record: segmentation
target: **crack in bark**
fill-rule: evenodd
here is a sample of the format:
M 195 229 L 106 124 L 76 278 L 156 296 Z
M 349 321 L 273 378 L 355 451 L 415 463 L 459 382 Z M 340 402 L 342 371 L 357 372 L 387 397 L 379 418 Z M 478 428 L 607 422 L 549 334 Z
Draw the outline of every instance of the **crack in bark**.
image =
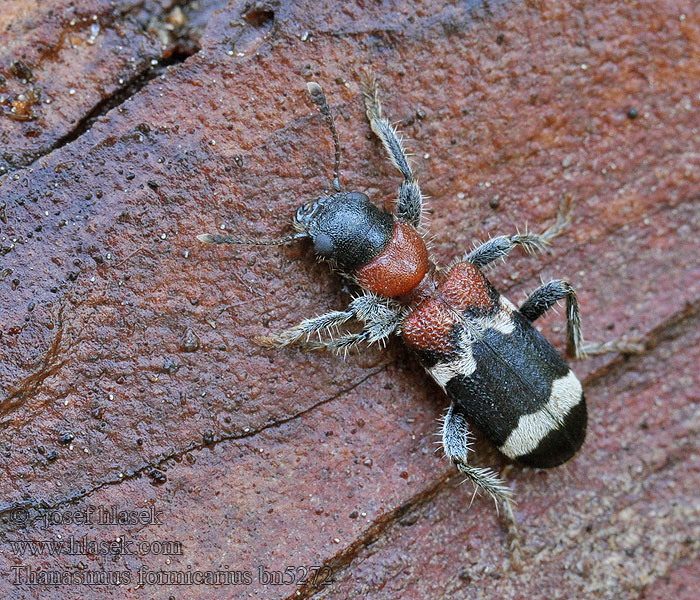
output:
M 671 315 L 647 333 L 641 341 L 645 351 L 637 355 L 629 355 L 629 360 L 638 357 L 646 356 L 649 352 L 663 343 L 674 339 L 681 335 L 685 324 L 691 324 L 695 321 L 700 314 L 700 298 L 687 302 L 684 308 Z M 628 363 L 628 358 L 621 354 L 617 356 L 589 374 L 583 383 L 588 386 L 596 384 L 605 377 L 624 367 Z M 692 329 L 692 325 L 687 326 Z
M 429 503 L 450 480 L 454 474 L 450 473 L 436 480 L 429 486 L 410 498 L 405 502 L 377 519 L 351 544 L 323 564 L 334 576 L 339 570 L 347 568 L 361 549 L 374 543 L 394 524 L 404 517 L 407 513 L 412 512 Z M 309 582 L 288 596 L 285 600 L 308 599 L 324 589 L 323 582 Z
M 417 494 L 401 505 L 372 523 L 359 538 L 340 553 L 323 563 L 323 567 L 328 567 L 335 576 L 339 570 L 348 568 L 360 549 L 376 541 L 401 519 L 407 513 L 417 509 L 431 501 L 454 474 L 450 473 Z M 688 329 L 698 325 L 694 324 L 700 312 L 698 302 L 692 302 L 683 310 L 673 315 L 648 334 L 645 345 L 646 351 L 651 350 L 682 335 Z M 590 386 L 601 381 L 606 376 L 610 375 L 628 362 L 620 356 L 604 368 L 592 374 L 581 383 L 585 386 Z M 322 591 L 323 587 L 309 583 L 285 599 L 290 600 L 296 598 L 307 599 Z M 656 473 L 675 464 L 671 459 L 653 471 Z M 636 359 L 642 355 L 636 355 L 631 358 Z
M 386 368 L 387 364 L 371 371 L 349 386 L 322 400 L 298 412 L 283 418 L 269 422 L 255 429 L 248 431 L 233 433 L 225 433 L 204 441 L 193 441 L 178 450 L 173 449 L 148 462 L 126 472 L 117 477 L 104 480 L 88 488 L 84 488 L 69 494 L 58 500 L 51 502 L 33 499 L 13 502 L 0 507 L 0 521 L 4 525 L 9 521 L 10 525 L 16 520 L 13 515 L 18 511 L 23 511 L 26 515 L 30 511 L 34 511 L 34 515 L 21 523 L 22 527 L 39 518 L 43 511 L 54 510 L 66 505 L 75 503 L 106 487 L 123 483 L 140 477 L 150 472 L 157 471 L 171 460 L 179 460 L 191 452 L 213 447 L 227 441 L 234 441 L 251 438 L 269 429 L 280 427 L 294 420 L 301 418 L 312 411 L 335 400 L 358 387 L 369 379 L 379 374 Z
M 190 28 L 189 21 L 198 21 L 197 16 L 208 11 L 213 2 L 203 4 L 197 0 L 190 0 L 176 5 L 188 16 L 186 24 L 179 30 L 175 30 L 169 47 L 161 47 L 161 53 L 155 57 L 158 61 L 158 65 L 150 66 L 148 56 L 141 56 L 144 68 L 134 74 L 112 93 L 99 101 L 80 118 L 72 129 L 48 144 L 7 161 L 4 170 L 0 164 L 0 175 L 6 175 L 16 170 L 30 167 L 43 157 L 71 143 L 86 133 L 97 120 L 111 110 L 123 104 L 164 72 L 166 68 L 181 63 L 201 50 L 199 40 L 206 26 Z M 113 27 L 138 14 L 144 7 L 142 2 L 115 14 L 111 12 L 101 16 L 100 24 L 103 29 Z M 152 19 L 163 19 L 176 6 L 164 7 L 162 12 L 151 15 Z M 135 24 L 140 25 L 146 35 L 157 37 L 155 33 L 150 32 L 148 27 L 136 20 Z M 46 54 L 54 51 L 54 45 L 49 45 L 39 59 L 39 64 L 43 61 Z M 60 46 L 61 42 L 57 41 L 55 46 Z M 197 35 L 192 34 L 197 29 Z M 65 30 L 60 37 L 65 35 Z
M 156 68 L 150 67 L 141 72 L 137 73 L 120 88 L 100 101 L 84 116 L 79 120 L 73 129 L 56 140 L 48 147 L 35 154 L 31 162 L 19 166 L 24 167 L 29 167 L 40 158 L 73 142 L 87 132 L 98 119 L 113 109 L 122 105 L 152 81 L 161 75 L 167 67 L 182 63 L 188 58 L 196 54 L 199 50 L 192 52 L 175 52 L 167 59 L 160 59 Z

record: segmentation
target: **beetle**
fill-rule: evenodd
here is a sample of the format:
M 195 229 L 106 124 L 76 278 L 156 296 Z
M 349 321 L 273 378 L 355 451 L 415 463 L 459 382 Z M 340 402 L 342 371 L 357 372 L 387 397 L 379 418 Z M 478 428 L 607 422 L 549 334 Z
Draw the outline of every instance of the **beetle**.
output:
M 569 282 L 558 278 L 541 285 L 518 307 L 499 294 L 482 270 L 518 246 L 530 253 L 542 251 L 571 221 L 572 201 L 565 197 L 553 223 L 540 234 L 527 232 L 495 237 L 469 251 L 445 269 L 432 262 L 425 242 L 422 224 L 424 200 L 398 133 L 382 113 L 377 80 L 366 74 L 362 82 L 365 111 L 371 127 L 403 180 L 398 189 L 395 214 L 379 208 L 362 192 L 342 190 L 339 177 L 340 142 L 327 101 L 319 84 L 306 84 L 311 98 L 330 128 L 335 148 L 333 192 L 299 206 L 293 218 L 294 236 L 268 242 L 255 242 L 224 235 L 199 235 L 200 242 L 219 244 L 280 244 L 296 239 L 311 239 L 316 257 L 359 287 L 360 291 L 345 310 L 335 311 L 305 320 L 291 328 L 275 334 L 256 338 L 257 344 L 277 348 L 294 345 L 310 350 L 327 349 L 342 353 L 361 344 L 383 343 L 392 335 L 399 335 L 451 401 L 442 425 L 442 444 L 447 457 L 470 481 L 510 508 L 511 489 L 492 469 L 473 466 L 467 462 L 471 435 L 468 424 L 474 424 L 499 451 L 515 462 L 531 467 L 550 468 L 566 462 L 580 449 L 586 436 L 587 410 L 581 383 L 561 356 L 532 324 L 562 299 L 566 302 L 567 352 L 573 359 L 602 352 L 639 352 L 639 345 L 615 341 L 604 344 L 583 343 L 578 296 Z M 362 324 L 361 330 L 334 336 L 336 330 L 354 320 Z

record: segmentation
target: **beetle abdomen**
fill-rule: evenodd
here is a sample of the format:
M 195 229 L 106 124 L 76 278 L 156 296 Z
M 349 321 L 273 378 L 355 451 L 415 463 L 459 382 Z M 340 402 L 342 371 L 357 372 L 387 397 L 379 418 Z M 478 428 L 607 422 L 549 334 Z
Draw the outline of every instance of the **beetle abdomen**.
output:
M 580 382 L 549 342 L 515 310 L 511 316 L 513 330 L 509 333 L 493 328 L 486 329 L 481 339 L 472 339 L 469 348 L 474 366 L 473 371 L 455 373 L 444 385 L 447 394 L 464 408 L 469 419 L 505 455 L 524 464 L 536 467 L 553 467 L 565 462 L 576 453 L 584 441 L 586 430 L 586 406 Z M 469 343 L 469 336 L 462 331 L 460 335 L 464 349 Z M 437 364 L 428 369 L 431 374 L 438 368 Z
M 453 268 L 432 297 L 420 303 L 405 321 L 402 334 L 405 342 L 416 351 L 424 367 L 449 396 L 463 408 L 469 420 L 505 455 L 524 464 L 536 467 L 553 467 L 571 458 L 583 444 L 586 431 L 586 407 L 580 382 L 554 348 L 505 298 L 499 296 L 478 269 L 460 264 Z

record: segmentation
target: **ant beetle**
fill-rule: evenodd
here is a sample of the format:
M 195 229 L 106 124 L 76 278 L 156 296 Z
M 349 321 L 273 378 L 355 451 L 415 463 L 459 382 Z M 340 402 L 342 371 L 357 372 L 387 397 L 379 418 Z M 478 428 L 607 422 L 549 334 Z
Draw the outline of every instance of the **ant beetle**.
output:
M 309 237 L 317 257 L 362 289 L 345 310 L 327 313 L 304 321 L 280 333 L 255 339 L 259 345 L 277 348 L 294 345 L 313 350 L 326 349 L 344 352 L 362 343 L 383 343 L 393 334 L 399 335 L 451 401 L 442 426 L 442 443 L 447 457 L 470 481 L 504 503 L 510 516 L 511 490 L 493 470 L 467 464 L 471 435 L 467 423 L 473 423 L 506 457 L 529 467 L 551 468 L 566 462 L 580 449 L 586 435 L 587 411 L 581 383 L 552 345 L 533 327 L 533 323 L 560 300 L 566 300 L 567 352 L 574 358 L 606 352 L 640 352 L 639 345 L 613 341 L 606 344 L 583 344 L 579 307 L 574 288 L 565 280 L 552 280 L 533 291 L 518 308 L 498 293 L 481 270 L 518 246 L 530 253 L 543 250 L 570 222 L 572 205 L 569 198 L 562 202 L 555 222 L 541 234 L 527 232 L 495 237 L 473 249 L 447 268 L 439 268 L 432 261 L 420 230 L 424 200 L 399 136 L 382 113 L 376 80 L 368 74 L 361 83 L 368 122 L 404 181 L 399 185 L 396 214 L 377 208 L 364 193 L 342 191 L 339 179 L 340 145 L 333 119 L 320 85 L 308 83 L 309 94 L 331 130 L 335 148 L 333 193 L 301 205 L 293 218 L 294 236 L 270 242 L 253 242 L 222 235 L 199 235 L 201 242 L 278 244 Z M 335 329 L 353 320 L 361 322 L 362 330 L 333 336 Z M 327 339 L 311 339 L 312 334 L 326 334 Z

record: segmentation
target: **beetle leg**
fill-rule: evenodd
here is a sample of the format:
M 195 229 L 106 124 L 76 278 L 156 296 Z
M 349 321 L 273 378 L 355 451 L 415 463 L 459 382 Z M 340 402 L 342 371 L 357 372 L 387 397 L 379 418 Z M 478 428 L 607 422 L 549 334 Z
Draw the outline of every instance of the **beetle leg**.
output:
M 574 358 L 581 358 L 585 355 L 582 348 L 583 342 L 581 328 L 580 311 L 576 294 L 573 288 L 566 280 L 553 280 L 544 284 L 531 293 L 519 309 L 522 315 L 531 322 L 535 321 L 561 299 L 566 299 L 567 331 L 567 353 Z
M 581 330 L 581 324 L 579 304 L 573 287 L 566 280 L 553 280 L 542 285 L 530 294 L 518 311 L 532 323 L 541 316 L 561 299 L 566 299 L 567 331 L 567 353 L 574 358 L 582 358 L 588 355 L 612 352 L 629 353 L 639 353 L 643 351 L 643 346 L 638 343 L 615 340 L 604 343 L 598 343 L 584 342 Z
M 457 468 L 463 474 L 478 488 L 482 488 L 495 499 L 507 503 L 512 496 L 512 492 L 501 478 L 491 469 L 471 466 L 467 461 L 467 456 L 470 449 L 470 434 L 466 418 L 459 405 L 452 403 L 445 417 L 442 432 L 442 444 L 447 457 Z
M 328 349 L 337 353 L 342 352 L 346 355 L 349 350 L 364 342 L 370 345 L 374 343 L 385 344 L 388 337 L 399 329 L 406 315 L 406 311 L 402 307 L 375 300 L 379 300 L 377 296 L 367 294 L 355 299 L 354 316 L 356 320 L 363 322 L 363 327 L 361 331 L 354 333 L 346 333 L 340 336 L 326 340 L 309 340 L 302 345 L 303 349 L 312 350 Z
M 258 345 L 277 348 L 286 346 L 303 344 L 308 339 L 311 334 L 329 330 L 343 324 L 354 317 L 350 310 L 346 311 L 334 311 L 312 318 L 303 321 L 294 327 L 270 336 L 257 336 L 253 339 Z
M 308 350 L 327 349 L 344 352 L 362 342 L 372 343 L 385 341 L 400 325 L 405 317 L 405 310 L 396 302 L 368 293 L 359 296 L 352 301 L 346 311 L 336 311 L 303 321 L 299 325 L 271 336 L 261 336 L 254 339 L 258 344 L 267 347 L 281 347 L 289 345 L 298 345 Z M 348 333 L 325 340 L 315 340 L 309 339 L 312 333 L 327 333 L 352 319 L 363 322 L 364 326 L 361 332 Z
M 509 539 L 509 547 L 512 563 L 516 569 L 520 569 L 522 553 L 516 521 L 512 508 L 512 492 L 503 479 L 490 469 L 470 466 L 467 462 L 467 455 L 470 449 L 470 435 L 466 417 L 460 406 L 453 402 L 448 410 L 443 423 L 442 440 L 444 450 L 450 461 L 478 488 L 482 488 L 493 497 L 495 501 L 499 501 L 503 504 Z
M 382 114 L 381 105 L 379 98 L 377 80 L 370 74 L 366 73 L 362 82 L 362 87 L 367 117 L 373 131 L 381 141 L 393 165 L 404 176 L 404 182 L 399 186 L 397 205 L 397 215 L 399 219 L 416 227 L 420 225 L 422 214 L 422 195 L 409 164 L 406 153 L 401 140 L 398 136 L 396 130 Z
M 517 246 L 520 246 L 529 253 L 539 252 L 543 251 L 553 238 L 559 235 L 571 221 L 572 203 L 570 196 L 566 196 L 561 202 L 555 222 L 542 233 L 538 234 L 526 232 L 508 236 L 498 236 L 488 240 L 465 255 L 463 260 L 471 263 L 479 269 L 498 259 L 504 257 Z

